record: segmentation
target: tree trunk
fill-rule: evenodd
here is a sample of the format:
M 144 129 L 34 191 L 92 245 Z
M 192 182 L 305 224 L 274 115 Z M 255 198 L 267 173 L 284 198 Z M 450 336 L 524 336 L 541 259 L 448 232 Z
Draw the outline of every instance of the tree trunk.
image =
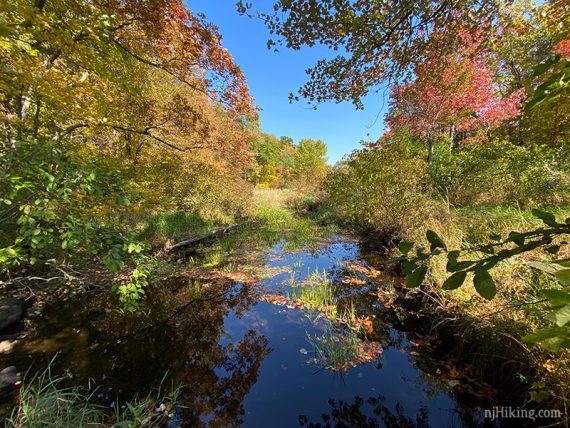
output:
M 41 102 L 41 101 L 38 97 L 35 104 L 34 124 L 34 136 L 37 137 L 39 131 L 40 123 Z
M 432 136 L 428 136 L 427 145 L 428 143 L 428 155 L 427 160 L 428 170 L 431 177 L 433 161 L 434 148 L 434 144 Z

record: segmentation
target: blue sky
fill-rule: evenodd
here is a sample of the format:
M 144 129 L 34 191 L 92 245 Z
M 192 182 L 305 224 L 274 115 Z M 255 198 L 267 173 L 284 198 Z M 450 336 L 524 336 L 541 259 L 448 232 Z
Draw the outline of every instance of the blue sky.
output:
M 236 62 L 243 70 L 247 78 L 250 89 L 261 111 L 261 123 L 263 131 L 277 136 L 288 135 L 297 142 L 303 138 L 323 139 L 329 147 L 329 162 L 332 164 L 359 146 L 359 141 L 366 138 L 368 133 L 375 139 L 383 133 L 383 97 L 379 94 L 370 94 L 365 101 L 365 109 L 357 111 L 351 103 L 336 104 L 332 103 L 321 104 L 315 112 L 303 102 L 289 103 L 288 94 L 297 90 L 306 80 L 305 70 L 314 64 L 316 60 L 332 55 L 324 48 L 313 48 L 294 51 L 283 48 L 277 53 L 268 50 L 266 46 L 269 34 L 263 23 L 258 19 L 249 19 L 236 13 L 235 0 L 185 0 L 192 12 L 204 12 L 209 20 L 217 25 L 223 38 L 223 44 L 232 54 Z M 271 2 L 258 2 L 267 5 Z

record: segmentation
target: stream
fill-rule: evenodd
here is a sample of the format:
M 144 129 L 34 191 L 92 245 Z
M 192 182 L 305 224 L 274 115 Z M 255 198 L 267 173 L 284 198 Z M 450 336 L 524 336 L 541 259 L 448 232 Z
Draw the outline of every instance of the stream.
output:
M 181 386 L 180 402 L 170 426 L 224 426 L 275 427 L 313 426 L 460 427 L 509 426 L 507 422 L 493 422 L 483 417 L 483 408 L 508 393 L 481 384 L 462 389 L 461 363 L 445 363 L 433 352 L 417 349 L 415 339 L 392 323 L 389 316 L 383 315 L 383 302 L 378 293 L 378 287 L 393 287 L 402 280 L 378 268 L 382 255 L 345 236 L 326 230 L 306 241 L 276 232 L 259 236 L 263 231 L 245 231 L 202 249 L 162 270 L 160 280 L 148 289 L 140 314 L 120 314 L 116 297 L 111 292 L 85 293 L 51 305 L 33 323 L 33 328 L 11 353 L 0 355 L 0 363 L 33 373 L 44 369 L 51 362 L 52 373 L 69 376 L 74 384 L 97 386 L 96 399 L 110 408 L 139 395 L 150 393 L 155 387 Z

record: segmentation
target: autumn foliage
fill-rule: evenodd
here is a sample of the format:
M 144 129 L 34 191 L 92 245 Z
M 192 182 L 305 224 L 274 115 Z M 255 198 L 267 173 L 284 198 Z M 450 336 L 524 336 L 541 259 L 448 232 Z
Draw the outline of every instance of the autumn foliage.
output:
M 522 103 L 525 94 L 523 89 L 519 89 L 506 96 L 502 96 L 494 79 L 494 73 L 487 64 L 488 55 L 481 51 L 479 42 L 469 35 L 464 35 L 464 45 L 455 53 L 442 56 L 433 51 L 427 52 L 425 61 L 417 65 L 414 70 L 414 81 L 392 87 L 390 104 L 391 110 L 386 121 L 392 129 L 407 125 L 417 137 L 430 141 L 443 133 L 454 137 L 456 132 L 475 134 L 479 132 L 486 135 L 505 121 L 520 115 Z

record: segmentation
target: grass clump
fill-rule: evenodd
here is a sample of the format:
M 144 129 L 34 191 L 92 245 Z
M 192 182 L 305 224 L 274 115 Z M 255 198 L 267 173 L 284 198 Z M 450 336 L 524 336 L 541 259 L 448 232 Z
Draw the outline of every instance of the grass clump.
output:
M 292 300 L 297 302 L 309 309 L 320 311 L 326 311 L 332 315 L 336 315 L 336 302 L 334 296 L 334 287 L 332 281 L 327 277 L 326 272 L 320 273 L 317 268 L 309 277 L 307 281 L 307 285 L 302 285 L 294 286 L 292 290 L 287 297 Z
M 357 359 L 359 355 L 359 340 L 356 334 L 350 330 L 346 330 L 346 334 L 339 334 L 332 331 L 326 331 L 323 335 L 315 337 L 307 335 L 308 340 L 315 352 L 315 359 L 325 368 L 334 371 L 338 371 L 342 370 L 349 364 Z
M 175 405 L 177 397 L 177 389 L 170 395 L 163 395 L 159 388 L 154 396 L 148 396 L 142 399 L 137 398 L 122 405 L 118 403 L 113 411 L 96 403 L 94 399 L 96 390 L 89 390 L 76 386 L 65 386 L 69 379 L 62 377 L 53 376 L 49 367 L 47 369 L 23 384 L 20 390 L 19 403 L 5 423 L 6 428 L 45 428 L 50 427 L 73 428 L 89 426 L 118 428 L 123 427 L 156 427 L 164 425 L 170 417 L 169 413 Z

